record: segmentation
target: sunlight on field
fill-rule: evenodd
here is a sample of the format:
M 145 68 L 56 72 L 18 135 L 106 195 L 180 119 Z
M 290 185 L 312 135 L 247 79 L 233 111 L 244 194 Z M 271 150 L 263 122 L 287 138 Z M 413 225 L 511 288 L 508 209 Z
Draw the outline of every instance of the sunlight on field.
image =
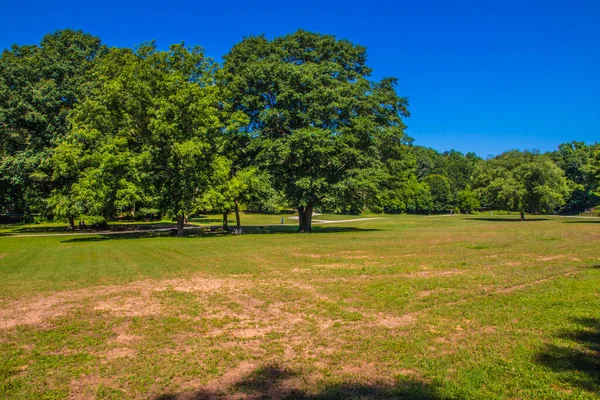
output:
M 192 232 L 184 238 L 171 237 L 165 232 L 107 235 L 13 237 L 9 234 L 36 234 L 35 226 L 3 230 L 0 239 L 0 392 L 3 398 L 186 398 L 349 398 L 597 398 L 600 388 L 598 361 L 600 255 L 598 248 L 600 223 L 594 219 L 535 217 L 520 223 L 517 216 L 372 216 L 380 219 L 314 225 L 314 234 L 294 234 L 295 222 L 286 216 L 285 225 L 280 227 L 280 216 L 247 214 L 242 221 L 265 233 L 238 236 Z M 189 221 L 198 225 L 220 224 L 217 216 Z M 328 221 L 359 218 L 323 215 L 314 218 Z M 37 234 L 65 228 L 53 225 L 41 225 Z

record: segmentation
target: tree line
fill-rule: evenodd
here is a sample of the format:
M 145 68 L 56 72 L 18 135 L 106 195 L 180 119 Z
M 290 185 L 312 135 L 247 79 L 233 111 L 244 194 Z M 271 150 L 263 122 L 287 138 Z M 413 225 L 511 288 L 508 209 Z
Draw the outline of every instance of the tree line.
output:
M 0 55 L 0 212 L 68 220 L 71 227 L 83 215 L 101 222 L 125 214 L 133 216 L 156 214 L 176 220 L 181 235 L 187 216 L 203 211 L 222 212 L 226 228 L 228 212 L 236 211 L 236 227 L 240 228 L 239 208 L 270 212 L 289 207 L 298 210 L 299 231 L 310 232 L 313 210 L 354 213 L 369 211 L 394 213 L 471 212 L 485 207 L 526 213 L 579 212 L 597 204 L 600 175 L 600 146 L 577 142 L 565 143 L 552 153 L 510 151 L 488 160 L 455 151 L 442 153 L 415 144 L 406 133 L 404 121 L 409 115 L 407 98 L 396 94 L 397 78 L 372 79 L 364 47 L 327 35 L 302 31 L 272 39 L 251 35 L 234 46 L 219 65 L 204 54 L 203 48 L 176 44 L 160 51 L 152 41 L 134 48 L 109 48 L 91 34 L 67 29 L 48 34 L 37 45 L 13 46 Z

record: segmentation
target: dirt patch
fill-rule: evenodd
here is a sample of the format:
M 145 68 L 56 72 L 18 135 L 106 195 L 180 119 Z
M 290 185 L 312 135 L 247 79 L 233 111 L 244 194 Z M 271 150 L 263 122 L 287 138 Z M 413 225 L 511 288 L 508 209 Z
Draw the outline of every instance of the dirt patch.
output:
M 8 302 L 0 311 L 0 329 L 9 329 L 19 325 L 39 325 L 46 320 L 64 315 L 76 305 L 65 296 L 56 296 L 54 297 L 42 297 L 33 299 L 21 300 L 12 303 Z
M 425 298 L 430 296 L 435 293 L 439 292 L 439 290 L 422 290 L 417 293 L 417 298 Z
M 503 288 L 496 290 L 496 293 L 500 293 L 504 294 L 511 293 L 515 291 L 527 288 L 543 283 L 556 279 L 556 278 L 569 276 L 573 274 L 573 272 L 568 272 L 566 273 L 539 279 L 529 282 L 508 287 Z
M 8 253 L 0 253 L 0 259 L 1 259 L 8 255 Z
M 448 276 L 457 275 L 461 275 L 467 272 L 464 270 L 445 270 L 443 271 L 422 271 L 411 273 L 403 274 L 399 274 L 396 276 L 413 277 L 428 278 Z
M 550 256 L 542 257 L 538 257 L 538 260 L 543 261 L 549 261 L 563 258 L 565 256 L 563 255 L 558 255 L 554 256 Z
M 153 293 L 168 290 L 203 293 L 219 292 L 223 287 L 233 287 L 233 280 L 201 277 L 194 277 L 189 279 L 175 279 L 159 281 L 146 280 L 129 283 L 125 285 L 101 286 L 77 290 L 59 292 L 46 296 L 39 296 L 11 301 L 6 301 L 0 310 L 0 329 L 9 329 L 19 325 L 41 325 L 48 320 L 65 315 L 75 307 L 80 307 L 82 303 L 89 302 L 91 309 L 108 312 L 118 316 L 145 316 L 161 314 L 161 304 L 152 297 Z M 243 287 L 243 282 L 235 281 L 236 288 Z
M 233 336 L 239 338 L 249 338 L 262 337 L 269 333 L 273 331 L 273 328 L 269 327 L 257 327 L 255 328 L 233 329 L 228 332 Z
M 256 363 L 249 361 L 244 361 L 225 373 L 205 386 L 204 389 L 209 392 L 219 393 L 234 385 L 245 377 L 253 372 L 258 366 Z M 192 399 L 197 397 L 182 397 L 186 399 Z
M 428 241 L 426 242 L 429 244 L 444 244 L 461 241 L 450 238 L 447 239 L 436 239 Z
M 311 272 L 311 270 L 307 268 L 296 268 L 292 269 L 292 272 L 297 273 L 307 273 Z
M 195 278 L 185 280 L 181 279 L 163 281 L 158 287 L 156 291 L 166 290 L 170 290 L 182 292 L 215 292 L 220 290 L 225 285 L 229 284 L 231 280 L 219 279 Z
M 458 349 L 459 344 L 464 340 L 466 336 L 465 331 L 461 326 L 457 326 L 454 331 L 448 335 L 435 338 L 434 342 L 438 345 L 433 347 L 432 351 L 441 355 L 455 354 Z
M 102 385 L 110 387 L 114 383 L 107 379 L 94 374 L 89 375 L 85 375 L 71 381 L 69 385 L 69 400 L 86 400 L 91 398 L 95 398 L 98 386 Z
M 26 375 L 29 368 L 29 366 L 25 364 L 26 365 L 22 365 L 15 368 L 16 372 L 17 372 L 17 376 L 22 376 Z
M 130 348 L 124 347 L 120 348 L 117 348 L 111 349 L 102 354 L 109 360 L 112 360 L 124 357 L 134 357 L 137 353 L 136 351 Z
M 131 323 L 127 322 L 112 329 L 115 336 L 110 339 L 109 342 L 121 344 L 126 345 L 130 345 L 138 342 L 142 340 L 142 337 L 138 335 L 134 335 L 129 333 L 129 327 Z
M 95 310 L 106 311 L 117 316 L 149 316 L 161 314 L 161 307 L 159 302 L 150 298 L 147 293 L 143 295 L 129 297 L 121 296 L 114 296 L 107 300 L 96 303 L 93 309 Z
M 382 327 L 393 329 L 406 326 L 414 323 L 417 319 L 417 313 L 411 313 L 405 314 L 401 316 L 395 316 L 387 314 L 382 313 L 378 313 L 373 316 L 375 324 Z
M 59 292 L 50 296 L 25 299 L 7 303 L 8 307 L 0 312 L 5 327 L 27 324 L 39 325 L 51 319 L 77 309 L 96 310 L 94 317 L 113 316 L 106 321 L 114 334 L 107 341 L 108 346 L 90 350 L 92 354 L 111 366 L 138 356 L 137 345 L 151 339 L 132 333 L 133 317 L 149 317 L 159 315 L 171 315 L 177 310 L 177 317 L 195 319 L 201 322 L 189 329 L 174 332 L 172 345 L 155 349 L 160 354 L 195 353 L 200 343 L 224 349 L 232 354 L 250 354 L 261 362 L 245 361 L 202 388 L 209 376 L 199 376 L 177 385 L 177 390 L 197 392 L 175 394 L 175 398 L 189 399 L 222 397 L 231 398 L 256 398 L 256 392 L 239 385 L 240 381 L 265 373 L 268 381 L 270 370 L 259 366 L 267 362 L 284 360 L 293 365 L 324 360 L 326 371 L 335 363 L 333 355 L 346 351 L 347 344 L 341 332 L 364 335 L 392 330 L 398 335 L 417 320 L 417 314 L 398 315 L 359 308 L 354 309 L 342 301 L 329 298 L 321 293 L 317 282 L 280 279 L 258 280 L 252 276 L 233 279 L 217 279 L 201 277 L 157 281 L 145 280 L 117 286 L 106 286 Z M 78 399 L 94 398 L 100 385 L 128 390 L 97 375 L 88 375 L 72 381 L 70 385 L 70 398 Z M 273 389 L 274 399 L 301 389 L 312 388 L 308 381 L 322 379 L 323 371 L 319 370 L 301 378 L 278 369 L 285 376 Z M 356 376 L 363 376 L 367 380 L 392 377 L 393 367 L 382 365 L 370 366 L 357 361 L 340 372 Z M 359 320 L 332 319 L 322 313 L 323 302 L 336 304 L 345 312 L 361 313 Z M 290 290 L 291 298 L 281 297 L 280 301 L 266 301 L 263 295 L 281 289 Z M 184 309 L 191 301 L 200 313 L 186 315 Z M 372 367 L 374 375 L 364 376 L 364 369 Z M 170 292 L 185 292 L 193 295 L 179 295 Z M 206 392 L 214 397 L 198 397 Z M 426 271 L 429 276 L 436 271 Z M 280 349 L 273 354 L 273 348 Z
M 320 258 L 324 256 L 320 254 L 308 254 L 296 253 L 292 253 L 293 256 L 298 257 L 318 258 Z
M 342 366 L 343 373 L 351 376 L 353 381 L 359 380 L 359 382 L 368 383 L 374 381 L 376 377 L 376 382 L 380 382 L 389 385 L 393 385 L 396 380 L 393 376 L 382 371 L 382 366 L 371 362 L 362 362 L 355 364 L 347 364 Z
M 504 264 L 507 266 L 513 267 L 522 265 L 522 263 L 520 262 L 508 262 Z
M 351 265 L 343 263 L 333 263 L 329 264 L 316 264 L 313 266 L 317 268 L 336 269 L 343 269 L 347 268 L 350 269 L 361 268 L 361 266 Z
M 399 375 L 415 377 L 419 377 L 420 375 L 418 372 L 412 369 L 408 369 L 405 368 L 401 369 L 398 372 Z

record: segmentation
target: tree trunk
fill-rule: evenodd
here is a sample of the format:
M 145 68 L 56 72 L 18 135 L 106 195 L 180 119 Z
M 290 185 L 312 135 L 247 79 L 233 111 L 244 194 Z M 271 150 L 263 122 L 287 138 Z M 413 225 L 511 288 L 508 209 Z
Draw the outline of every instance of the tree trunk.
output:
M 312 231 L 312 220 L 313 206 L 308 204 L 305 208 L 304 213 L 304 232 L 309 233 L 313 232 Z
M 228 230 L 228 212 L 224 212 L 223 215 L 223 228 L 224 230 Z
M 299 225 L 298 232 L 304 232 L 305 230 L 305 209 L 302 205 L 301 207 L 298 207 L 298 217 Z
M 184 217 L 185 218 L 183 214 L 179 214 L 177 218 L 177 236 L 183 236 L 184 232 L 185 221 Z
M 520 214 L 521 221 L 524 221 L 525 220 L 525 216 L 524 211 L 521 211 Z
M 73 216 L 68 216 L 68 228 L 69 230 L 73 230 L 75 229 L 75 225 L 74 218 Z
M 239 204 L 238 199 L 236 199 L 234 200 L 235 206 L 235 210 L 236 224 L 236 228 L 239 233 L 240 227 L 241 229 L 241 224 L 239 208 Z

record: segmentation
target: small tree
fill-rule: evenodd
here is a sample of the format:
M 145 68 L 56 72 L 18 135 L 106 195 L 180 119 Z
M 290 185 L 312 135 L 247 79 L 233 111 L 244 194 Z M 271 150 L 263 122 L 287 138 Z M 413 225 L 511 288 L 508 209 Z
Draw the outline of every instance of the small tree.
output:
M 569 192 L 569 186 L 562 170 L 547 156 L 529 152 L 521 152 L 515 150 L 500 155 L 479 165 L 478 169 L 475 175 L 475 184 L 478 192 L 487 205 L 501 209 L 520 212 L 521 220 L 525 220 L 525 212 L 534 213 L 548 213 L 552 212 L 565 203 L 565 197 Z
M 475 210 L 480 208 L 480 203 L 475 192 L 471 190 L 471 186 L 467 184 L 464 190 L 459 191 L 457 197 L 458 202 L 458 206 L 461 212 L 465 213 L 469 213 Z
M 238 233 L 241 227 L 240 206 L 240 202 L 248 199 L 251 186 L 255 185 L 256 179 L 256 170 L 250 167 L 239 171 L 208 191 L 204 200 L 205 208 L 222 214 L 223 229 L 227 230 L 229 228 L 228 215 L 231 210 L 234 210 L 236 221 L 236 230 Z M 230 168 L 230 162 L 226 165 Z

